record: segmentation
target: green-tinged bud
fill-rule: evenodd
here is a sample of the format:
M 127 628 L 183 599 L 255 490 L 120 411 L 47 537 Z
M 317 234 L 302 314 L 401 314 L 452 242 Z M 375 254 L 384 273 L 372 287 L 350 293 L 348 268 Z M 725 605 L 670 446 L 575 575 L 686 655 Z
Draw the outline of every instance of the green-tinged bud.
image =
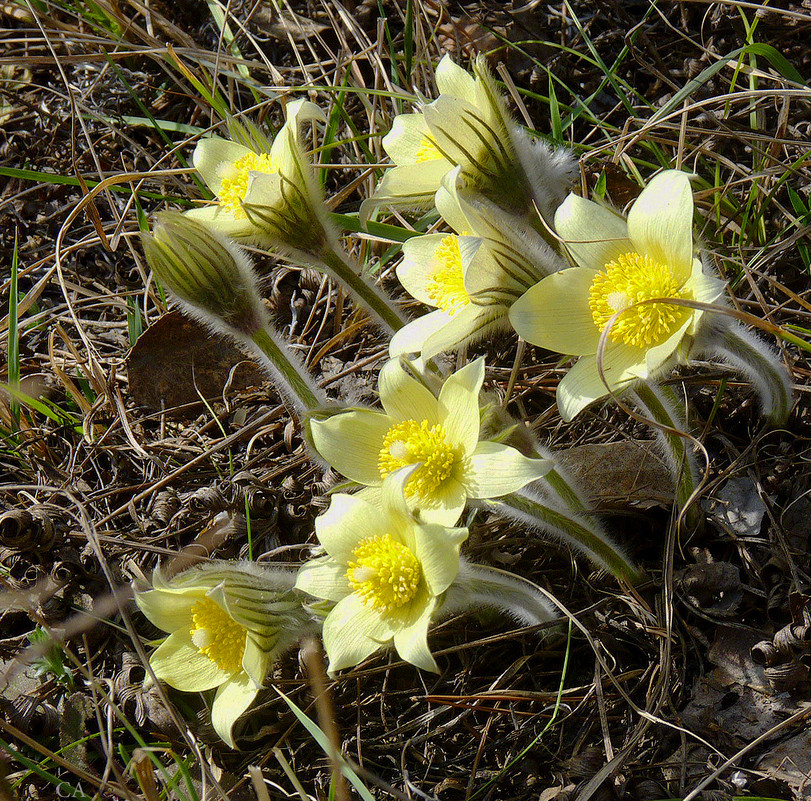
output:
M 151 586 L 135 585 L 135 602 L 151 623 L 169 634 L 150 657 L 150 665 L 157 678 L 181 691 L 196 692 L 218 688 L 211 709 L 212 725 L 219 736 L 231 747 L 235 747 L 232 732 L 235 722 L 254 700 L 272 664 L 315 625 L 294 592 L 295 572 L 284 568 L 259 566 L 254 563 L 211 562 L 185 571 L 169 579 L 156 569 Z
M 152 235 L 142 234 L 142 240 L 147 259 L 157 278 L 163 283 L 190 314 L 219 329 L 251 336 L 266 325 L 266 317 L 249 259 L 240 247 L 208 226 L 177 212 L 162 212 L 157 215 Z

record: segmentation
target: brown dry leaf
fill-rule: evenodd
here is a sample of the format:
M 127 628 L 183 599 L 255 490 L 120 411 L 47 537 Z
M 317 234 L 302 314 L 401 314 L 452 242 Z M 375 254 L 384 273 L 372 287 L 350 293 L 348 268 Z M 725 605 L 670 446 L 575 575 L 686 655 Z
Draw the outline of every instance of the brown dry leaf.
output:
M 563 467 L 573 475 L 586 495 L 592 499 L 598 509 L 609 509 L 622 508 L 632 504 L 639 508 L 672 505 L 674 497 L 673 480 L 667 468 L 655 452 L 657 447 L 653 441 L 624 442 L 589 444 L 558 451 L 556 455 Z
M 234 391 L 262 385 L 263 373 L 256 364 L 246 361 L 246 356 L 224 338 L 211 333 L 205 327 L 173 310 L 162 317 L 141 335 L 127 358 L 130 393 L 136 403 L 150 409 L 167 411 L 200 401 L 200 394 L 207 399 L 220 398 L 234 366 L 240 364 L 234 372 L 231 387 Z M 188 410 L 178 410 L 181 416 Z
M 772 750 L 763 756 L 757 766 L 758 770 L 762 771 L 774 780 L 786 782 L 794 792 L 796 798 L 805 800 L 811 798 L 811 731 L 807 730 L 801 732 L 779 744 Z
M 696 682 L 692 699 L 681 713 L 681 723 L 690 730 L 708 739 L 720 748 L 734 751 L 767 732 L 797 710 L 787 693 L 775 694 L 769 685 L 762 667 L 753 662 L 749 651 L 761 634 L 751 631 L 725 626 L 718 629 L 708 657 L 717 667 Z

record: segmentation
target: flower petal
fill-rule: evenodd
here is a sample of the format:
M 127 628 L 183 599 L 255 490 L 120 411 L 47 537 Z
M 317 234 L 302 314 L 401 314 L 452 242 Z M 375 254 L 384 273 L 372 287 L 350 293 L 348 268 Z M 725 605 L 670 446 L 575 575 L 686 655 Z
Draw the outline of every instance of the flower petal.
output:
M 471 230 L 471 225 L 461 206 L 458 191 L 458 186 L 461 180 L 461 167 L 457 166 L 445 174 L 435 197 L 435 205 L 440 214 L 445 221 L 456 233 L 460 234 Z
M 716 276 L 704 273 L 700 260 L 694 260 L 692 275 L 688 287 L 692 292 L 695 300 L 706 303 L 715 303 L 725 296 L 725 283 Z
M 456 478 L 448 477 L 434 492 L 429 502 L 422 506 L 418 499 L 414 501 L 415 511 L 422 522 L 449 526 L 453 526 L 458 522 L 466 504 L 468 495 L 466 485 Z
M 257 689 L 249 677 L 244 673 L 239 673 L 220 687 L 213 701 L 211 712 L 211 723 L 218 736 L 232 748 L 236 747 L 234 743 L 232 730 L 236 721 L 248 708 L 254 700 L 257 694 Z
M 540 478 L 550 471 L 554 465 L 552 460 L 526 457 L 515 448 L 499 443 L 480 441 L 470 459 L 470 466 L 467 472 L 469 497 L 477 499 L 498 497 L 517 491 L 527 484 Z
M 217 231 L 241 242 L 250 241 L 259 242 L 264 241 L 261 232 L 248 219 L 236 219 L 232 213 L 217 204 L 188 210 L 183 214 L 199 222 L 209 225 Z
M 690 277 L 693 260 L 693 198 L 687 174 L 676 170 L 667 170 L 655 176 L 647 185 L 630 210 L 628 216 L 628 233 L 635 250 L 670 268 L 678 283 L 682 286 Z
M 330 674 L 347 667 L 353 667 L 384 645 L 391 641 L 395 631 L 389 621 L 373 608 L 364 604 L 363 600 L 353 594 L 341 600 L 327 616 L 324 622 L 323 631 L 324 645 L 330 660 L 328 670 Z
M 247 637 L 245 650 L 242 661 L 242 666 L 243 670 L 257 689 L 262 686 L 274 659 L 274 654 L 260 647 L 250 636 Z
M 607 395 L 609 391 L 621 389 L 634 380 L 633 370 L 644 369 L 644 351 L 638 348 L 633 348 L 620 343 L 609 342 L 604 351 L 603 370 L 608 388 L 598 372 L 596 355 L 583 356 L 568 372 L 560 382 L 557 392 L 557 404 L 564 421 L 570 421 L 581 411 L 592 402 Z
M 452 164 L 462 166 L 465 174 L 470 169 L 487 173 L 491 171 L 492 162 L 500 163 L 508 158 L 507 143 L 499 140 L 495 132 L 495 124 L 488 111 L 469 102 L 449 95 L 442 95 L 424 108 L 423 113 L 438 148 Z
M 159 590 L 151 590 L 135 593 L 135 600 L 138 607 L 153 624 L 162 630 L 170 633 L 180 629 L 188 631 L 191 627 L 191 608 L 205 596 L 205 587 L 187 594 L 181 594 L 174 592 L 166 592 Z
M 357 545 L 362 539 L 381 534 L 381 511 L 355 496 L 344 494 L 337 494 L 332 496 L 330 505 L 325 513 L 316 518 L 315 525 L 316 534 L 320 543 L 327 553 L 339 563 L 348 564 Z
M 478 440 L 480 427 L 479 396 L 484 376 L 484 359 L 480 357 L 448 377 L 440 390 L 439 402 L 441 421 L 447 433 L 449 443 L 454 447 L 460 447 L 465 455 L 472 453 Z
M 454 165 L 442 158 L 406 165 L 396 166 L 387 170 L 377 187 L 372 198 L 368 199 L 361 211 L 361 218 L 366 219 L 369 215 L 368 208 L 375 208 L 389 204 L 406 208 L 428 208 L 434 206 L 434 197 L 443 177 Z
M 440 61 L 435 72 L 435 78 L 438 90 L 442 94 L 446 94 L 466 100 L 472 104 L 476 99 L 476 82 L 473 76 L 455 63 L 447 53 Z
M 529 290 L 510 307 L 509 314 L 510 322 L 517 333 L 530 343 L 560 353 L 578 355 L 592 354 L 596 352 L 600 335 L 600 331 L 594 321 L 589 306 L 589 290 L 595 274 L 592 270 L 584 267 L 574 267 L 549 275 Z
M 312 420 L 310 425 L 313 444 L 318 453 L 339 472 L 348 478 L 361 484 L 372 485 L 381 483 L 381 478 L 378 468 L 378 456 L 386 434 L 394 421 L 385 414 L 370 410 L 358 410 L 338 413 L 324 420 Z
M 420 562 L 424 579 L 431 595 L 438 596 L 447 589 L 457 576 L 459 569 L 459 555 L 461 543 L 468 537 L 467 528 L 447 528 L 441 525 L 428 524 L 415 527 L 415 554 Z
M 202 691 L 217 687 L 230 678 L 232 674 L 219 668 L 215 662 L 200 652 L 191 641 L 188 630 L 181 632 L 175 632 L 162 643 L 150 657 L 150 664 L 157 678 L 165 682 L 176 689 L 189 692 Z
M 412 297 L 430 306 L 436 306 L 436 300 L 428 293 L 428 286 L 437 271 L 442 269 L 445 265 L 437 259 L 437 250 L 450 234 L 429 234 L 410 238 L 403 246 L 404 259 L 395 270 L 401 284 Z
M 436 598 L 431 598 L 425 606 L 420 615 L 412 624 L 394 635 L 394 644 L 398 654 L 404 660 L 424 670 L 436 673 L 440 672 L 427 644 L 427 632 L 436 604 Z
M 382 139 L 382 144 L 385 151 L 396 165 L 400 166 L 424 163 L 426 140 L 431 141 L 430 130 L 421 113 L 400 114 L 394 118 L 391 129 Z M 437 156 L 441 159 L 441 155 L 437 152 Z M 449 169 L 447 163 L 445 169 Z
M 331 557 L 323 557 L 312 559 L 302 565 L 299 571 L 296 583 L 296 589 L 307 593 L 315 597 L 337 602 L 353 592 L 352 588 L 346 576 L 347 568 L 346 563 L 340 563 Z
M 616 212 L 607 207 L 570 193 L 555 213 L 555 229 L 566 242 L 567 248 L 578 265 L 596 271 L 602 270 L 606 264 L 621 255 L 636 250 L 628 237 L 628 229 L 625 220 Z
M 389 345 L 389 354 L 392 358 L 401 355 L 412 353 L 421 353 L 425 342 L 451 322 L 453 318 L 444 311 L 436 310 L 420 317 L 408 323 L 397 331 L 392 338 Z
M 198 143 L 192 156 L 192 164 L 199 173 L 209 188 L 215 195 L 219 196 L 223 180 L 233 169 L 234 162 L 253 151 L 241 144 L 215 136 L 201 139 Z
M 431 426 L 439 422 L 439 406 L 436 398 L 426 387 L 407 373 L 398 359 L 390 359 L 379 372 L 378 385 L 381 402 L 389 418 L 394 422 L 409 420 L 421 421 L 426 420 Z
M 302 123 L 308 121 L 318 121 L 324 123 L 327 121 L 326 115 L 320 107 L 314 103 L 303 98 L 299 98 L 288 103 L 285 110 L 286 118 L 285 125 L 292 127 L 296 127 Z
M 637 370 L 632 368 L 629 372 L 641 378 L 646 379 L 654 376 L 668 361 L 678 348 L 693 323 L 692 315 L 663 342 L 646 350 L 643 369 Z
M 481 339 L 492 331 L 504 328 L 507 321 L 507 307 L 499 305 L 489 306 L 479 306 L 471 304 L 464 307 L 456 314 L 447 318 L 447 322 L 424 340 L 421 351 L 422 358 L 427 361 L 439 353 L 457 348 L 463 344 Z

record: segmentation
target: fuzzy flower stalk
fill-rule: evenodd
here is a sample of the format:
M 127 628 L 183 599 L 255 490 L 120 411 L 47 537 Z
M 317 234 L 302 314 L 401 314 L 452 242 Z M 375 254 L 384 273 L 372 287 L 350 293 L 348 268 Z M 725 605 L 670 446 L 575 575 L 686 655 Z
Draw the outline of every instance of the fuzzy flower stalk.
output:
M 235 747 L 233 733 L 234 724 L 255 699 L 273 663 L 293 646 L 313 624 L 293 591 L 295 571 L 244 563 L 210 563 L 195 567 L 168 579 L 157 569 L 150 585 L 135 584 L 136 605 L 154 625 L 169 634 L 151 655 L 150 665 L 156 677 L 179 691 L 200 692 L 217 689 L 211 707 L 211 722 L 218 736 L 231 747 Z
M 390 299 L 360 276 L 359 271 L 339 243 L 338 234 L 331 223 L 321 187 L 314 173 L 313 166 L 300 141 L 300 124 L 305 121 L 325 121 L 324 113 L 310 101 L 298 100 L 288 104 L 286 121 L 271 143 L 263 148 L 258 134 L 239 137 L 248 144 L 212 136 L 200 141 L 193 155 L 193 164 L 217 199 L 215 204 L 185 212 L 194 219 L 203 222 L 240 241 L 257 244 L 275 250 L 297 262 L 323 269 L 347 289 L 358 302 L 391 334 L 403 324 L 402 317 Z
M 523 625 L 538 625 L 555 619 L 554 609 L 541 592 L 529 582 L 493 568 L 475 565 L 460 557 L 460 547 L 468 533 L 466 528 L 451 528 L 418 520 L 405 501 L 404 488 L 418 468 L 405 468 L 387 478 L 375 503 L 356 495 L 335 495 L 327 512 L 316 520 L 316 532 L 323 554 L 300 567 L 296 588 L 332 605 L 323 622 L 323 640 L 329 659 L 329 673 L 356 665 L 381 648 L 392 644 L 401 658 L 422 669 L 439 672 L 426 640 L 430 624 L 453 613 L 494 607 Z
M 539 222 L 535 207 L 547 224 L 551 224 L 554 210 L 565 197 L 575 165 L 567 151 L 553 149 L 529 136 L 510 114 L 482 55 L 473 61 L 473 76 L 457 65 L 446 55 L 437 66 L 435 77 L 439 95 L 436 100 L 422 104 L 420 112 L 395 116 L 391 131 L 383 138 L 383 147 L 395 165 L 386 172 L 375 193 L 362 208 L 361 215 L 369 216 L 375 208 L 386 205 L 402 209 L 424 209 L 434 205 L 434 196 L 446 174 L 458 166 L 465 184 L 505 211 L 523 218 L 545 235 L 545 228 Z
M 297 411 L 300 417 L 306 410 L 326 406 L 327 398 L 312 380 L 311 375 L 289 349 L 271 325 L 257 287 L 257 280 L 246 252 L 231 240 L 202 223 L 176 211 L 157 214 L 152 234 L 141 234 L 147 260 L 155 275 L 168 289 L 186 314 L 244 345 L 257 355 L 278 389 Z
M 419 354 L 426 362 L 440 352 L 459 348 L 487 336 L 496 330 L 509 328 L 508 311 L 512 303 L 544 277 L 566 266 L 559 255 L 532 229 L 515 216 L 506 214 L 487 200 L 465 188 L 458 166 L 445 176 L 436 194 L 436 207 L 454 233 L 434 233 L 410 238 L 403 246 L 403 260 L 397 269 L 397 276 L 410 295 L 435 309 L 406 325 L 393 336 L 390 346 L 391 357 L 409 353 Z

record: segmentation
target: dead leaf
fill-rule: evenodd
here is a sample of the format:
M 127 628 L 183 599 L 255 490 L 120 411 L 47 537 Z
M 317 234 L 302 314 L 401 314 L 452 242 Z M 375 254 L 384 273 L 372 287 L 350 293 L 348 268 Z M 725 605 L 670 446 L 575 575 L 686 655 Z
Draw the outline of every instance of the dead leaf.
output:
M 676 587 L 689 605 L 704 613 L 721 616 L 731 616 L 735 614 L 743 598 L 739 567 L 727 562 L 713 562 L 692 565 L 678 573 L 676 577 Z
M 632 504 L 638 508 L 672 505 L 674 497 L 673 480 L 668 469 L 656 454 L 656 444 L 652 441 L 619 442 L 582 445 L 555 452 L 563 467 L 576 479 L 585 496 L 592 498 L 597 509 L 617 509 Z
M 211 333 L 206 328 L 176 311 L 172 311 L 162 317 L 141 335 L 127 358 L 130 393 L 136 404 L 158 411 L 164 409 L 179 416 L 190 413 L 189 409 L 178 409 L 184 405 L 200 403 L 200 394 L 207 399 L 220 399 L 233 367 L 237 364 L 230 387 L 234 391 L 263 385 L 263 374 L 260 368 L 224 338 Z M 200 413 L 196 404 L 191 413 Z
M 742 537 L 759 537 L 762 522 L 766 512 L 766 507 L 757 490 L 755 482 L 748 478 L 734 478 L 727 481 L 720 489 L 713 498 L 707 500 L 704 505 L 711 516 L 724 527 Z
M 771 778 L 778 781 L 782 781 L 789 785 L 794 792 L 797 799 L 811 799 L 811 731 L 806 730 L 784 741 L 762 757 L 757 767 Z

